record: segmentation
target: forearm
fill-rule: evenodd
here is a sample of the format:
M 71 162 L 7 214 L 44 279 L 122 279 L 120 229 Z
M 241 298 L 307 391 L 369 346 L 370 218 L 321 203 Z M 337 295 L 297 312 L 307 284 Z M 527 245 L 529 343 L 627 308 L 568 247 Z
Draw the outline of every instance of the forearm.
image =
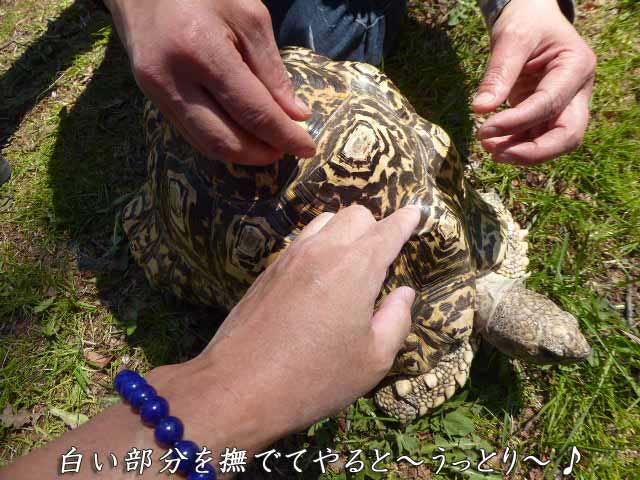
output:
M 259 406 L 253 405 L 255 399 L 235 392 L 234 381 L 224 377 L 228 373 L 221 369 L 213 368 L 203 360 L 196 359 L 185 364 L 163 367 L 153 370 L 145 378 L 158 392 L 170 402 L 171 414 L 181 419 L 185 426 L 184 438 L 212 451 L 213 464 L 217 464 L 221 450 L 232 447 L 247 450 L 250 454 L 274 441 L 282 432 L 274 425 L 268 425 L 269 417 L 262 414 Z M 161 475 L 159 471 L 166 464 L 159 459 L 168 450 L 155 442 L 153 428 L 146 427 L 127 404 L 119 404 L 105 410 L 84 425 L 41 448 L 19 459 L 2 471 L 0 477 L 17 479 L 50 478 L 61 473 L 61 457 L 74 446 L 83 457 L 80 473 L 73 476 L 79 480 L 99 477 L 109 479 L 130 478 L 131 473 L 125 473 L 124 458 L 133 447 L 139 450 L 153 449 L 152 466 L 143 471 L 143 478 L 155 478 Z M 94 453 L 104 466 L 101 472 L 95 472 L 93 464 Z M 114 468 L 111 462 L 111 453 L 118 459 L 118 466 Z
M 123 7 L 127 5 L 127 1 L 119 0 L 102 0 L 104 4 L 111 13 L 113 15 L 120 15 L 123 11 Z
M 130 9 L 134 9 L 138 7 L 137 2 L 118 0 L 103 0 L 104 4 L 110 12 L 112 17 L 114 26 L 125 48 L 129 52 L 131 52 L 130 37 L 129 33 L 140 26 L 135 24 L 135 20 L 138 16 L 130 14 Z

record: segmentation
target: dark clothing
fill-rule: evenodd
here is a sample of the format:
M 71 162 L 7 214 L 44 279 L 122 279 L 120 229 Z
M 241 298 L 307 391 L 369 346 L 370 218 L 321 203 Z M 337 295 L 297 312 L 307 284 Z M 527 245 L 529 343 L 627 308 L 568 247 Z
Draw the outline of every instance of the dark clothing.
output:
M 278 46 L 299 46 L 306 47 L 333 59 L 342 60 L 346 59 L 366 62 L 375 65 L 379 65 L 384 55 L 388 54 L 400 28 L 400 24 L 407 13 L 407 0 L 264 0 L 270 11 Z
M 346 59 L 366 62 L 375 65 L 380 65 L 383 56 L 388 54 L 399 32 L 401 23 L 407 12 L 407 0 L 263 0 L 271 13 L 274 30 L 279 47 L 290 46 L 299 46 L 306 47 L 333 59 L 342 60 Z M 486 23 L 490 29 L 504 8 L 511 0 L 478 0 Z M 562 11 L 569 20 L 573 21 L 575 14 L 574 0 L 558 0 Z

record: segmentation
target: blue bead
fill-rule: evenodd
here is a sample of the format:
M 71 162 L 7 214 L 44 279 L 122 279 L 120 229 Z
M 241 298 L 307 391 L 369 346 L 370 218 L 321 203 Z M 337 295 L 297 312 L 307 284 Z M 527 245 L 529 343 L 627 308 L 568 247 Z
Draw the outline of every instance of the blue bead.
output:
M 123 382 L 121 390 L 121 394 L 127 402 L 130 402 L 132 397 L 137 391 L 142 389 L 146 386 L 148 386 L 147 382 L 143 378 L 139 377 L 138 378 L 132 377 L 128 378 Z
M 149 399 L 142 404 L 140 411 L 142 420 L 147 424 L 155 426 L 163 419 L 169 415 L 169 404 L 163 397 L 157 396 Z
M 172 446 L 177 442 L 181 440 L 184 432 L 184 428 L 182 423 L 177 417 L 170 416 L 161 420 L 156 427 L 155 432 L 155 438 L 160 444 Z
M 175 459 L 180 458 L 175 451 L 179 451 L 183 457 L 187 459 L 181 459 L 177 470 L 183 473 L 187 473 L 191 471 L 194 466 L 197 456 L 201 449 L 194 442 L 187 440 L 183 440 L 176 443 L 173 448 L 174 452 L 171 457 Z
M 116 391 L 121 394 L 121 390 L 124 383 L 128 380 L 134 378 L 141 378 L 137 372 L 130 370 L 123 370 L 117 374 L 114 380 L 114 384 Z
M 205 473 L 200 473 L 195 470 L 188 475 L 187 480 L 216 480 L 216 472 L 214 468 L 210 464 L 207 464 L 199 469 L 207 472 Z
M 139 410 L 142 405 L 145 401 L 149 399 L 157 396 L 156 390 L 151 386 L 147 384 L 140 389 L 135 390 L 131 396 L 130 403 L 135 410 Z

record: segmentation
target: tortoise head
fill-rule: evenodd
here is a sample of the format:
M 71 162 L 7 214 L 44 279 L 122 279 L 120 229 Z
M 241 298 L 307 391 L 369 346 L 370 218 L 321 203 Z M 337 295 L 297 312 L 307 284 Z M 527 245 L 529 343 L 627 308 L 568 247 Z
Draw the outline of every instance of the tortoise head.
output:
M 581 331 L 578 322 L 574 316 L 563 310 L 548 298 L 524 287 L 520 279 L 511 279 L 496 273 L 491 273 L 477 280 L 477 289 L 479 306 L 473 327 L 486 340 L 508 356 L 534 363 L 557 363 L 581 361 L 590 356 L 591 348 Z

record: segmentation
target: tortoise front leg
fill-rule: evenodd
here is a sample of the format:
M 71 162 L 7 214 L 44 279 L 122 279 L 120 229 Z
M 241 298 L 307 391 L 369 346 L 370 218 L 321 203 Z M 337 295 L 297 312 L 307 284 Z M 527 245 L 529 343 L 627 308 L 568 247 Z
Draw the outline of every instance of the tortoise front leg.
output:
M 427 373 L 414 376 L 402 375 L 391 379 L 377 390 L 375 395 L 376 404 L 387 414 L 399 419 L 403 423 L 408 423 L 434 409 L 453 396 L 457 389 L 465 384 L 468 377 L 473 356 L 473 348 L 468 338 L 455 345 L 446 353 L 442 357 L 435 367 Z

